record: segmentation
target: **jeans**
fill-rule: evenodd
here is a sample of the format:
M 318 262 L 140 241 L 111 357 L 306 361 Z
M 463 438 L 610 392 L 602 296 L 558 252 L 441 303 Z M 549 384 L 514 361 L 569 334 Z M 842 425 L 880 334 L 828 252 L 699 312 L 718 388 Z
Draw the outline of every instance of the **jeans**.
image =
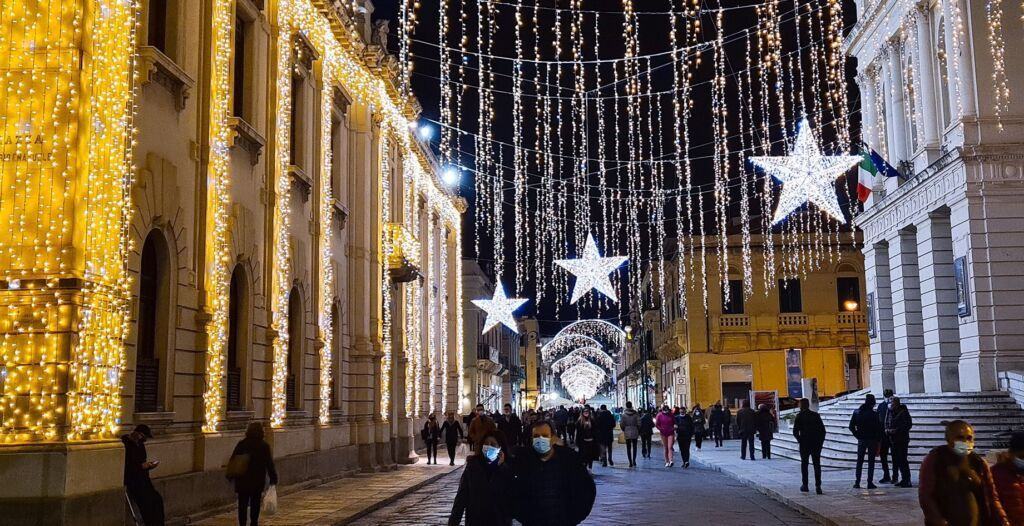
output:
M 636 464 L 637 446 L 638 439 L 625 439 L 627 454 L 627 459 L 631 467 Z
M 897 476 L 897 468 L 895 454 L 892 450 L 890 442 L 887 438 L 883 438 L 880 444 L 878 456 L 883 470 L 883 477 L 887 479 L 890 478 L 890 472 L 888 458 L 890 454 L 894 457 L 892 458 L 893 465 L 892 474 L 894 478 Z
M 690 461 L 690 450 L 691 442 L 692 438 L 687 436 L 679 435 L 677 437 L 677 442 L 681 455 L 681 460 L 684 465 Z
M 650 458 L 651 454 L 652 446 L 652 435 L 643 436 L 642 434 L 640 441 L 641 441 L 641 450 L 643 458 Z
M 450 463 L 453 464 L 456 456 L 457 442 L 452 442 L 448 441 L 450 442 L 446 442 L 446 448 L 450 459 Z
M 807 488 L 808 484 L 808 464 L 810 459 L 813 463 L 815 480 L 815 487 L 821 488 L 821 457 L 822 445 L 816 444 L 805 444 L 801 443 L 799 447 L 800 449 L 801 464 L 802 486 Z
M 755 461 L 754 437 L 753 432 L 749 434 L 741 434 L 740 438 L 741 440 L 741 459 L 746 459 L 747 455 L 748 447 L 749 449 L 750 459 Z
M 240 526 L 246 526 L 247 514 L 251 526 L 258 526 L 258 521 L 261 507 L 262 497 L 262 491 L 255 493 L 238 493 L 238 520 Z
M 765 459 L 771 459 L 771 439 L 766 440 L 761 438 L 762 458 Z
M 428 463 L 432 461 L 437 464 L 437 457 L 438 441 L 434 440 L 430 441 L 426 441 L 426 447 L 427 461 Z
M 874 440 L 858 440 L 856 471 L 856 482 L 859 486 L 862 476 L 862 469 L 865 458 L 866 453 L 869 461 L 868 466 L 868 476 L 867 480 L 868 484 L 873 484 L 874 471 L 879 442 Z
M 910 484 L 911 478 L 911 472 L 908 460 L 908 456 L 909 442 L 905 441 L 895 441 L 890 444 L 892 454 L 893 466 L 893 480 L 897 479 L 897 472 L 900 481 L 905 484 Z

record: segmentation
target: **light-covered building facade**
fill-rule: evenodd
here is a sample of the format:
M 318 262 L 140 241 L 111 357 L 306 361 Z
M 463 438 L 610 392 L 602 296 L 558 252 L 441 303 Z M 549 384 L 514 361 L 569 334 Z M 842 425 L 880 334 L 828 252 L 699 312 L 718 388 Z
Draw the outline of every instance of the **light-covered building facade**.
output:
M 436 161 L 410 128 L 419 113 L 417 102 L 404 94 L 398 61 L 387 53 L 387 23 L 371 24 L 371 1 L 333 3 L 316 0 L 197 0 L 122 2 L 65 0 L 43 5 L 15 0 L 0 7 L 0 38 L 5 42 L 0 89 L 3 143 L 0 172 L 5 190 L 0 203 L 0 502 L 5 524 L 115 524 L 124 520 L 123 448 L 117 436 L 144 422 L 155 431 L 147 452 L 162 463 L 151 473 L 172 518 L 234 501 L 222 468 L 249 421 L 264 422 L 283 485 L 361 470 L 387 469 L 414 459 L 417 432 L 426 413 L 458 407 L 462 385 L 460 257 L 462 201 L 438 182 Z
M 844 42 L 846 52 L 857 60 L 864 141 L 905 174 L 900 178 L 880 178 L 856 223 L 863 231 L 867 290 L 871 313 L 871 388 L 893 388 L 902 393 L 997 390 L 999 372 L 1024 369 L 1024 304 L 1020 299 L 1024 293 L 1024 230 L 1024 55 L 1017 49 L 1024 38 L 1024 27 L 1015 6 L 1005 5 L 1001 20 L 986 8 L 993 3 L 957 0 L 857 0 L 858 21 Z

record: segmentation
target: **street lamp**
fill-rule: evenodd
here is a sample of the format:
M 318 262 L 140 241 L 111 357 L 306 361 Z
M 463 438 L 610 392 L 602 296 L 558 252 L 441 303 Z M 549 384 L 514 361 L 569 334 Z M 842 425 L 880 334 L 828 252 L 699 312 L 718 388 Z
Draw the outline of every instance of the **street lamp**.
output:
M 858 361 L 860 360 L 859 349 L 859 339 L 857 329 L 857 318 L 855 314 L 859 307 L 859 303 L 854 300 L 850 299 L 844 301 L 843 305 L 845 310 L 852 313 L 854 336 L 854 349 L 858 357 Z M 860 378 L 857 378 L 858 384 L 860 386 Z

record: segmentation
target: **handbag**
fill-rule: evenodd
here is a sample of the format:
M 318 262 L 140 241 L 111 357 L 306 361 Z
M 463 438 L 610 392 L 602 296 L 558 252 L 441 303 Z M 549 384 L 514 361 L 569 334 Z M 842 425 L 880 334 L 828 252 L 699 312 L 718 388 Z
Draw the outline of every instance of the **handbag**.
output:
M 246 453 L 242 454 L 232 455 L 226 467 L 226 477 L 229 479 L 234 479 L 239 478 L 247 472 L 250 460 L 250 455 Z
M 276 487 L 275 485 L 270 485 L 264 495 L 261 507 L 261 513 L 268 516 L 276 514 L 278 510 L 278 503 Z

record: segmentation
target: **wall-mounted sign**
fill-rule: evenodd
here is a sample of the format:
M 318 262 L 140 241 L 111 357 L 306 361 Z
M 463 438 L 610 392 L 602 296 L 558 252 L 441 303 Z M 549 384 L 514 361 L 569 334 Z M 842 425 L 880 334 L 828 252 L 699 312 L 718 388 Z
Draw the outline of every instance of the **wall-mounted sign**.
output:
M 785 350 L 787 379 L 787 386 L 788 396 L 792 398 L 798 398 L 802 396 L 802 353 L 801 349 L 790 348 Z
M 971 315 L 971 309 L 969 293 L 968 270 L 967 265 L 966 256 L 962 256 L 954 259 L 954 275 L 956 284 L 957 302 L 957 309 L 959 317 L 967 317 Z
M 868 333 L 870 338 L 873 338 L 877 337 L 877 312 L 876 295 L 874 291 L 867 294 L 867 317 Z

